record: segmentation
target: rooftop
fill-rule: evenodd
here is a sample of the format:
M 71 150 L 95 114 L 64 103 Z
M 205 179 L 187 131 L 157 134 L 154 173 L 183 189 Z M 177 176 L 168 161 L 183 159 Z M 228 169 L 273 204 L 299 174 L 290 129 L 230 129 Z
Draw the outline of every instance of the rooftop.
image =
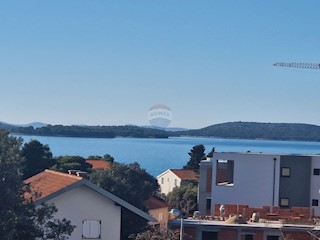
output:
M 92 168 L 95 169 L 102 169 L 106 170 L 110 168 L 110 163 L 107 162 L 102 160 L 87 160 L 86 162 L 90 164 L 91 166 L 92 164 Z
M 190 180 L 197 181 L 198 179 L 197 175 L 196 175 L 195 171 L 191 170 L 177 169 L 169 169 L 182 180 Z
M 212 226 L 226 227 L 237 228 L 258 228 L 279 229 L 298 229 L 313 230 L 319 228 L 319 226 L 317 225 L 298 223 L 300 224 L 287 224 L 283 223 L 280 221 L 269 221 L 257 222 L 235 223 L 228 223 L 224 221 L 214 220 L 198 220 L 190 218 L 183 220 L 184 227 L 185 226 L 193 226 L 197 225 Z M 170 222 L 171 225 L 178 225 L 182 224 L 180 219 L 176 219 L 171 221 Z
M 132 205 L 109 192 L 103 189 L 83 178 L 78 176 L 63 173 L 51 170 L 46 170 L 40 173 L 39 173 L 34 176 L 29 178 L 24 181 L 26 183 L 30 186 L 32 191 L 40 194 L 40 197 L 32 197 L 36 205 L 38 205 L 58 196 L 63 193 L 80 186 L 84 186 L 105 197 L 113 201 L 117 204 L 127 209 L 149 221 L 155 221 L 152 217 L 146 213 Z M 27 194 L 26 198 L 31 198 Z
M 144 204 L 148 210 L 156 209 L 161 208 L 168 207 L 168 204 L 164 201 L 160 199 L 153 197 L 151 197 L 145 201 Z
M 73 175 L 63 173 L 51 170 L 46 170 L 25 180 L 25 183 L 29 184 L 31 188 L 31 190 L 39 194 L 40 194 L 40 197 L 36 199 L 38 200 L 44 198 L 54 193 L 66 188 L 71 185 L 82 180 L 84 178 Z

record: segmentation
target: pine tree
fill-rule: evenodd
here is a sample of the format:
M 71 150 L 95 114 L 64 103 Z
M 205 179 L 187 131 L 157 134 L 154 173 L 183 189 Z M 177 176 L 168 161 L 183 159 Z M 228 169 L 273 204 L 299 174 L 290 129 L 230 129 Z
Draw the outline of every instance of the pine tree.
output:
M 69 221 L 65 219 L 59 220 L 53 218 L 53 214 L 58 210 L 52 205 L 43 205 L 36 208 L 33 201 L 33 195 L 28 186 L 23 182 L 22 178 L 23 174 L 22 170 L 23 158 L 20 150 L 22 141 L 21 140 L 9 135 L 6 131 L 0 129 L 0 217 L 0 233 L 1 239 L 12 240 L 33 240 L 37 238 L 46 239 L 64 240 L 69 235 L 70 235 L 74 228 Z

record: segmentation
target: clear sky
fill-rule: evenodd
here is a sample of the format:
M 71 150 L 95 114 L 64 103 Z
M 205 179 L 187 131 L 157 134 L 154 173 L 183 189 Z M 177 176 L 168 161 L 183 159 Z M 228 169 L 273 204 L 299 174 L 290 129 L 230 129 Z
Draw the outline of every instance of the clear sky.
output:
M 273 63 L 279 61 L 320 63 L 320 0 L 303 1 L 299 0 L 244 0 L 238 1 L 192 0 L 89 0 L 48 1 L 38 0 L 2 0 L 0 4 L 0 79 L 1 83 L 0 106 L 0 121 L 12 123 L 27 123 L 37 121 L 54 124 L 121 125 L 127 124 L 148 125 L 147 112 L 152 105 L 160 103 L 169 106 L 173 113 L 172 127 L 198 128 L 217 123 L 232 121 L 286 122 L 300 122 L 320 125 L 320 70 L 313 70 L 273 67 Z

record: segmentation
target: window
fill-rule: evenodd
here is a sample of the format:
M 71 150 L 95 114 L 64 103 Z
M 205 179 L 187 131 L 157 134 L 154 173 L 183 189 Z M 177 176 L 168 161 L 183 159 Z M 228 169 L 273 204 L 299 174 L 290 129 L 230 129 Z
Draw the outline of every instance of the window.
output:
M 101 238 L 101 221 L 99 220 L 83 220 L 82 225 L 82 238 L 99 239 Z
M 315 167 L 314 172 L 313 174 L 316 175 L 320 175 L 320 169 L 316 168 Z
M 217 240 L 218 238 L 218 232 L 214 232 L 204 231 L 202 233 L 202 240 Z
M 211 209 L 211 198 L 208 198 L 206 201 L 206 209 L 209 210 Z
M 291 169 L 287 167 L 283 167 L 281 170 L 281 176 L 284 177 L 290 177 L 291 172 L 290 171 Z
M 319 206 L 319 200 L 317 199 L 312 199 L 312 206 Z
M 164 178 L 161 178 L 161 184 L 164 184 Z
M 253 234 L 245 234 L 245 235 L 244 239 L 247 240 L 253 240 Z
M 267 236 L 267 240 L 279 240 L 279 236 L 269 235 Z
M 289 207 L 289 199 L 287 198 L 281 198 L 280 201 L 280 206 L 283 207 Z
M 177 179 L 174 179 L 174 186 L 177 186 Z
M 220 186 L 234 186 L 234 161 L 232 160 L 223 160 L 219 159 L 221 160 L 217 160 L 216 171 L 216 184 Z

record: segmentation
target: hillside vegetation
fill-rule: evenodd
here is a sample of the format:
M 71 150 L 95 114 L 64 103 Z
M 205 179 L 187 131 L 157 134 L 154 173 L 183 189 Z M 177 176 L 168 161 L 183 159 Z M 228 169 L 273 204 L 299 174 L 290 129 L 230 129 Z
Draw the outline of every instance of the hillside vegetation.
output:
M 218 124 L 195 130 L 181 131 L 176 132 L 150 128 L 129 125 L 125 126 L 78 126 L 48 125 L 45 127 L 36 128 L 30 127 L 18 127 L 7 124 L 0 124 L 0 128 L 8 129 L 12 133 L 28 135 L 51 136 L 80 137 L 105 138 L 123 137 L 144 138 L 167 138 L 171 136 L 178 137 L 183 136 L 206 137 L 245 139 L 258 139 L 281 140 L 314 141 L 320 141 L 320 126 L 307 124 L 289 123 L 270 123 L 248 122 L 230 122 L 226 123 Z
M 315 141 L 320 141 L 320 126 L 315 125 L 292 123 L 269 123 L 247 122 L 230 122 L 226 123 L 218 124 L 195 130 L 191 130 L 177 133 L 180 135 L 189 136 L 216 137 L 221 138 L 255 139 L 285 140 Z
M 16 128 L 10 131 L 19 134 L 31 135 L 46 136 L 53 136 L 76 137 L 81 137 L 104 138 L 124 137 L 145 138 L 168 138 L 168 133 L 164 131 L 160 130 L 144 128 L 135 126 L 74 126 L 52 125 L 47 125 L 49 126 L 39 128 L 27 127 Z

